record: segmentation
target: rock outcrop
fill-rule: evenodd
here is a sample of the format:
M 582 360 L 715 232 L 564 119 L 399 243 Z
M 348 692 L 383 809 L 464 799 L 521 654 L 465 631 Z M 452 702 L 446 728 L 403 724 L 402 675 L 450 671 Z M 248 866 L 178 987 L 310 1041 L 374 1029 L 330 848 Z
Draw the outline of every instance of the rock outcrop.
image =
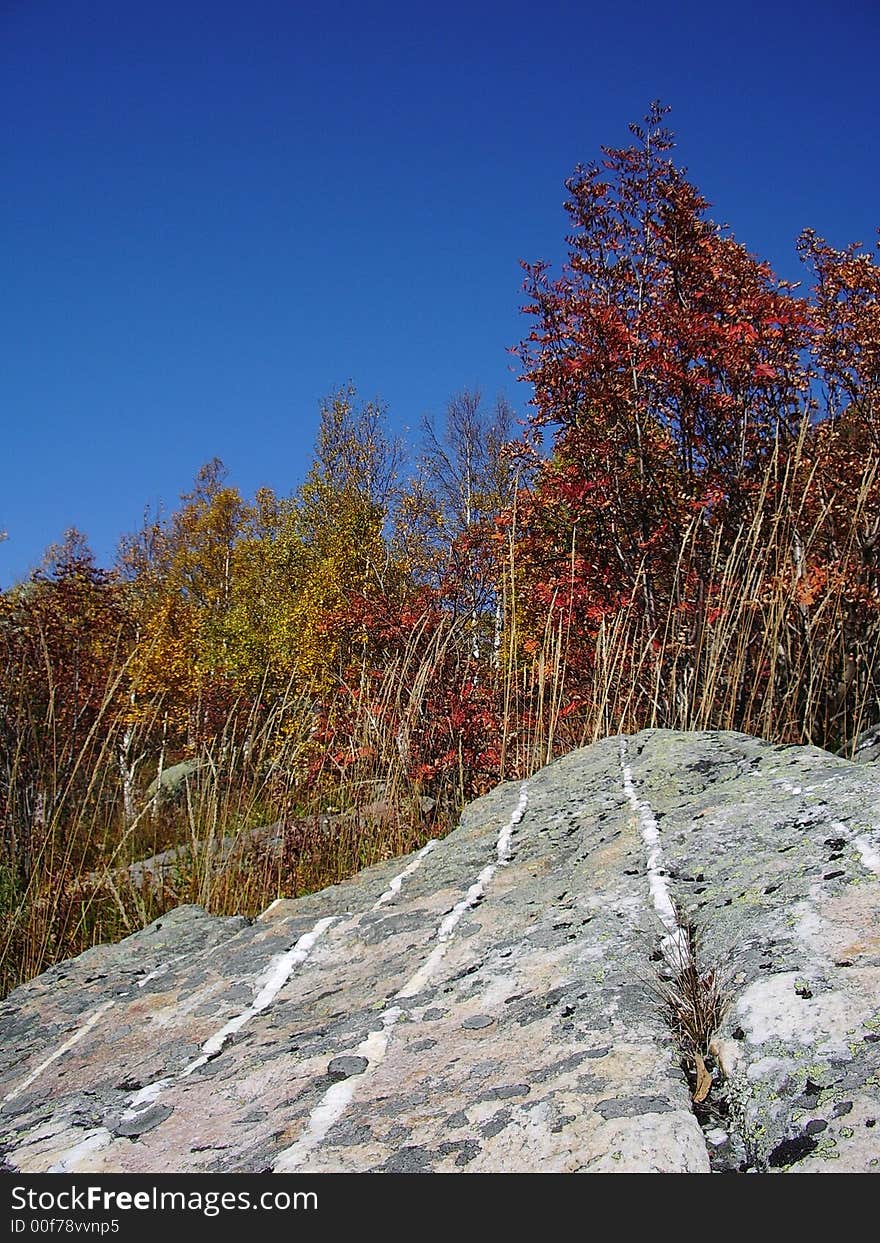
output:
M 444 840 L 307 898 L 274 903 L 259 919 L 215 918 L 185 906 L 117 945 L 96 948 L 21 987 L 0 1008 L 0 1136 L 8 1168 L 24 1171 L 548 1171 L 871 1170 L 880 1166 L 880 774 L 814 748 L 774 746 L 740 734 L 648 731 L 631 738 L 610 738 L 564 757 L 523 783 L 503 785 L 467 808 L 458 827 Z M 731 1002 L 698 1082 L 657 1000 L 656 980 L 676 976 L 689 919 L 703 934 L 693 977 L 707 986 L 726 971 Z
M 147 803 L 155 799 L 160 803 L 174 802 L 183 798 L 189 779 L 194 777 L 205 766 L 199 759 L 188 759 L 167 767 L 151 782 L 146 791 Z

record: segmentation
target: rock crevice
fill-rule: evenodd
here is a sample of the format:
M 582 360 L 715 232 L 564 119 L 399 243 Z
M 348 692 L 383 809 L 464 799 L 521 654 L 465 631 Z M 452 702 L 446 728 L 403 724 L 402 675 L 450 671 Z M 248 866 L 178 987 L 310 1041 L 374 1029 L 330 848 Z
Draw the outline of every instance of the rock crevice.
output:
M 740 734 L 646 731 L 632 739 L 605 739 L 472 803 L 448 838 L 304 899 L 276 901 L 259 919 L 212 918 L 196 907 L 182 907 L 121 943 L 87 952 L 16 990 L 0 1008 L 0 1138 L 8 1167 L 25 1171 L 381 1171 L 821 1169 L 879 1169 L 880 1057 L 880 785 L 875 771 L 812 748 L 780 748 Z M 700 927 L 707 962 L 729 967 L 733 1004 L 717 1036 L 714 1078 L 698 1122 L 677 1047 L 650 985 L 676 952 L 679 910 Z

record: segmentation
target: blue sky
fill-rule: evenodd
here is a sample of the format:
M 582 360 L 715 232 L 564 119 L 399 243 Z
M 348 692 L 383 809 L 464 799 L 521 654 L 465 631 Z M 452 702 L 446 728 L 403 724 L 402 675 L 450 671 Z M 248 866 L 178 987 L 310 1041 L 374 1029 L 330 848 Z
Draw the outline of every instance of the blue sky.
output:
M 414 428 L 464 386 L 506 396 L 523 412 L 528 396 L 507 350 L 525 333 L 519 260 L 563 257 L 563 180 L 604 145 L 627 145 L 627 126 L 656 97 L 671 105 L 679 161 L 714 205 L 712 215 L 785 277 L 799 279 L 794 239 L 808 225 L 837 245 L 875 239 L 880 220 L 880 164 L 875 75 L 880 43 L 880 8 L 874 0 L 745 0 L 739 4 L 542 1 L 417 3 L 188 0 L 0 0 L 0 282 L 0 530 L 0 586 L 22 577 L 69 525 L 82 529 L 105 564 L 122 532 L 137 528 L 146 505 L 173 507 L 201 464 L 217 454 L 245 495 L 264 483 L 289 493 L 307 470 L 321 397 L 351 379 L 364 399 L 382 398 L 396 429 Z

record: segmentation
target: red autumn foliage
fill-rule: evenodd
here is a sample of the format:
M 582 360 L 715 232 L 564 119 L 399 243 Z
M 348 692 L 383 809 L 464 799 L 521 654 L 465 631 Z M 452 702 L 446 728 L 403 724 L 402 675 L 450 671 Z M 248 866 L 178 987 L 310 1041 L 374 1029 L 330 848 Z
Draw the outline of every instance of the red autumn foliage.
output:
M 520 348 L 525 380 L 534 386 L 534 424 L 555 430 L 554 453 L 542 471 L 528 510 L 537 599 L 544 605 L 551 600 L 587 625 L 616 608 L 641 577 L 645 610 L 655 617 L 685 531 L 695 512 L 731 526 L 741 520 L 776 443 L 796 436 L 808 383 L 801 361 L 812 319 L 805 303 L 723 230 L 705 218 L 707 203 L 668 156 L 673 140 L 662 124 L 663 109 L 654 105 L 643 127 L 632 126 L 637 142 L 627 149 L 604 149 L 604 161 L 579 168 L 568 182 L 569 257 L 561 276 L 551 281 L 545 265 L 525 265 L 532 329 Z

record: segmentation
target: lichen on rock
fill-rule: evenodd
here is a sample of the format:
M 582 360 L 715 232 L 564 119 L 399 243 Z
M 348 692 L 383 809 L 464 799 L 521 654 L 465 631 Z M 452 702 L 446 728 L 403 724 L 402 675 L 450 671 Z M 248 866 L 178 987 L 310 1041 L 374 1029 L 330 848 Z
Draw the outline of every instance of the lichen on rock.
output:
M 196 907 L 182 907 L 119 944 L 89 951 L 16 990 L 0 1007 L 0 1138 L 8 1167 L 25 1171 L 373 1171 L 831 1170 L 873 1170 L 880 1159 L 880 881 L 871 862 L 880 857 L 880 789 L 875 766 L 853 764 L 812 747 L 779 747 L 741 734 L 647 731 L 628 739 L 610 738 L 567 755 L 521 783 L 503 785 L 466 808 L 458 828 L 428 850 L 369 869 L 344 884 L 295 900 L 277 902 L 257 920 L 212 918 Z M 701 934 L 706 961 L 728 966 L 732 999 L 703 1063 L 712 1081 L 699 1101 L 651 985 L 674 940 L 664 896 Z

